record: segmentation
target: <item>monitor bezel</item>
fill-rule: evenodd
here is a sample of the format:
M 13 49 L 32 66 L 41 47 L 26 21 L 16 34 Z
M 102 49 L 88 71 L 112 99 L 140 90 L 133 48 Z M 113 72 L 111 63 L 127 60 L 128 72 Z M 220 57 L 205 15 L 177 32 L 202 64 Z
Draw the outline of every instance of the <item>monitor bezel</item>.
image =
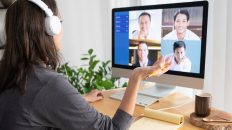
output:
M 126 69 L 133 69 L 137 67 L 132 66 L 115 64 L 115 58 L 114 60 L 115 55 L 114 44 L 115 46 L 114 40 L 115 42 L 114 31 L 114 16 L 115 12 L 131 11 L 140 10 L 160 9 L 176 8 L 195 7 L 199 6 L 203 6 L 203 10 L 202 27 L 201 50 L 200 69 L 200 73 L 181 72 L 169 70 L 166 74 L 176 75 L 181 76 L 185 76 L 197 78 L 201 78 L 203 79 L 205 75 L 205 64 L 206 48 L 207 32 L 208 14 L 208 1 L 197 1 L 193 2 L 176 3 L 164 4 L 154 5 L 138 6 L 130 7 L 116 8 L 112 9 L 112 67 Z

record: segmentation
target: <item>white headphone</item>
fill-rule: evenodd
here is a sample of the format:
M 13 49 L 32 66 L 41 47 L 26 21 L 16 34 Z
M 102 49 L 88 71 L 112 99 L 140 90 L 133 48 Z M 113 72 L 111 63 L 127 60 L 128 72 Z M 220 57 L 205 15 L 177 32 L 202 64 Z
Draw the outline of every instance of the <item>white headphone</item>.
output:
M 56 16 L 54 16 L 52 11 L 51 10 L 43 1 L 39 0 L 27 0 L 37 5 L 38 6 L 45 12 L 46 16 L 45 21 L 45 25 L 46 31 L 48 35 L 53 36 L 59 34 L 61 30 L 61 23 L 60 19 Z

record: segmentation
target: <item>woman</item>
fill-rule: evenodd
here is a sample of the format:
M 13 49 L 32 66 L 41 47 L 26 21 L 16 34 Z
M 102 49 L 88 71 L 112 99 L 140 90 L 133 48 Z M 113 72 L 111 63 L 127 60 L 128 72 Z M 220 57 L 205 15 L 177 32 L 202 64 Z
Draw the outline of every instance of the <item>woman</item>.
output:
M 69 83 L 65 78 L 54 71 L 58 64 L 59 60 L 57 51 L 60 46 L 60 40 L 62 35 L 62 31 L 57 34 L 52 35 L 46 31 L 45 24 L 45 14 L 43 10 L 29 0 L 18 0 L 8 8 L 6 15 L 6 23 L 5 27 L 6 31 L 6 45 L 5 50 L 0 68 L 0 105 L 0 130 L 43 130 L 47 129 L 76 130 L 118 130 L 127 129 L 132 119 L 132 115 L 134 110 L 136 97 L 141 80 L 151 75 L 157 76 L 167 71 L 170 66 L 170 59 L 164 66 L 161 58 L 157 63 L 150 67 L 142 68 L 136 68 L 131 74 L 126 92 L 121 104 L 112 119 L 98 112 L 86 102 L 82 96 Z M 54 0 L 43 0 L 52 11 L 54 15 L 58 15 L 58 11 Z M 33 0 L 38 2 L 39 0 Z

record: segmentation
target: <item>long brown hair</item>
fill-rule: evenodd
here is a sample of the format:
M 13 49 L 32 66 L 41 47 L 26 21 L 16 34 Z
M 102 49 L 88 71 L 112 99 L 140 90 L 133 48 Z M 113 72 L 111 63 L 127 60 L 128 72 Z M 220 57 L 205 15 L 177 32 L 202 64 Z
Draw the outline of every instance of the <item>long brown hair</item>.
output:
M 59 63 L 59 57 L 54 42 L 53 37 L 48 35 L 45 31 L 45 12 L 36 5 L 32 3 L 27 0 L 18 0 L 8 8 L 6 15 L 5 23 L 6 39 L 6 44 L 2 60 L 0 63 L 0 93 L 7 89 L 14 88 L 18 88 L 21 93 L 25 93 L 25 87 L 27 79 L 29 73 L 33 72 L 35 65 L 43 64 L 51 67 L 49 68 L 55 69 Z M 57 6 L 55 0 L 43 0 L 53 12 L 54 15 L 58 15 L 58 11 Z

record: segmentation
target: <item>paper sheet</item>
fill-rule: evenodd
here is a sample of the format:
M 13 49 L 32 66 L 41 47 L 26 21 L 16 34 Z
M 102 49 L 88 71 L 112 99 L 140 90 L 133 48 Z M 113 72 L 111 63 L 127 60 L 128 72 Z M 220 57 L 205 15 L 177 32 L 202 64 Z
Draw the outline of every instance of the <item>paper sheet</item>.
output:
M 182 115 L 170 113 L 162 111 L 149 109 L 146 109 L 144 115 L 146 117 L 144 117 L 140 119 L 134 123 L 132 125 L 129 130 L 176 130 L 181 126 L 182 126 L 184 119 Z

